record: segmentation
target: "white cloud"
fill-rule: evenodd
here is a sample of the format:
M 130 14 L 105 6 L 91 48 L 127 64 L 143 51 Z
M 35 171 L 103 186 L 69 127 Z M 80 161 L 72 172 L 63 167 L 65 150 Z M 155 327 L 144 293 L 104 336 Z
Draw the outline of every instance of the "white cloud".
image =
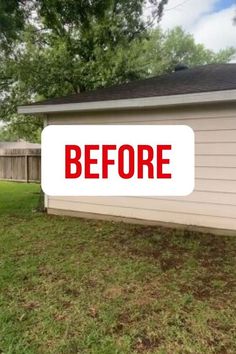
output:
M 214 6 L 219 0 L 206 0 L 202 1 L 190 0 L 185 1 L 183 0 L 170 0 L 164 11 L 163 20 L 162 18 L 161 24 L 162 28 L 166 29 L 170 29 L 176 26 L 181 26 L 185 29 L 189 31 L 204 15 L 213 11 L 214 10 Z
M 233 18 L 235 14 L 236 9 L 236 5 L 229 8 L 213 14 L 203 17 L 193 31 L 195 37 L 197 42 L 204 43 L 207 48 L 215 50 L 219 50 L 226 47 L 232 46 L 236 47 L 236 27 L 233 23 Z
M 208 48 L 216 51 L 231 46 L 236 46 L 236 26 L 233 25 L 233 18 L 236 12 L 236 4 L 230 7 L 214 13 L 215 4 L 219 3 L 219 0 L 206 0 L 202 1 L 190 0 L 170 0 L 165 10 L 163 18 L 161 22 L 161 26 L 164 30 L 173 28 L 176 26 L 181 26 L 188 32 L 192 33 L 198 43 L 202 43 Z

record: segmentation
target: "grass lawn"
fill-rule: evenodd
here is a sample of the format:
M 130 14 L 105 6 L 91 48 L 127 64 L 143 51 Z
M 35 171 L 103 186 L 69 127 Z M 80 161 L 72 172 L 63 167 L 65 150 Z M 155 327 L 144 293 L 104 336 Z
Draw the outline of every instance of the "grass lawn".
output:
M 48 216 L 35 210 L 39 199 L 39 186 L 22 184 L 0 182 L 0 353 L 9 354 L 49 353 L 62 354 L 90 353 L 94 354 L 165 353 L 169 354 L 182 353 L 236 353 L 236 238 L 214 236 L 152 227 L 146 227 L 117 223 Z

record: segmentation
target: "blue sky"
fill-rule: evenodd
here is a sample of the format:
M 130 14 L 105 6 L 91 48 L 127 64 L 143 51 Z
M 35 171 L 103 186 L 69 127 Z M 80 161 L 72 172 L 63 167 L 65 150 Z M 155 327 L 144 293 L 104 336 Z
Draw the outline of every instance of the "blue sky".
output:
M 236 47 L 236 25 L 233 24 L 233 19 L 236 15 L 236 0 L 202 0 L 204 1 L 196 0 L 169 0 L 168 4 L 165 9 L 163 18 L 161 22 L 161 26 L 164 30 L 171 29 L 177 26 L 183 27 L 187 32 L 192 33 L 195 38 L 196 42 L 204 44 L 209 49 L 216 51 L 229 47 Z
M 236 3 L 236 1 L 234 0 L 219 0 L 215 5 L 215 6 L 214 10 L 217 11 L 227 8 L 228 8 Z

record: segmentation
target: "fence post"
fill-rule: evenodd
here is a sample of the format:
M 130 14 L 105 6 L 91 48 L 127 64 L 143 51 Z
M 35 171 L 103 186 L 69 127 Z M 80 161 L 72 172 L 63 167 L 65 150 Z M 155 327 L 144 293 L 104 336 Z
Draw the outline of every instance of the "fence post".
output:
M 25 155 L 25 178 L 27 183 L 29 183 L 29 172 L 28 159 L 28 155 Z

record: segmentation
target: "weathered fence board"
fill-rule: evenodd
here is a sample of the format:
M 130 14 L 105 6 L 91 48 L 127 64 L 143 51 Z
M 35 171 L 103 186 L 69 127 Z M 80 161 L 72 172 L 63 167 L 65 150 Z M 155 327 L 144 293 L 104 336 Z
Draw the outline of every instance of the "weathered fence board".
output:
M 6 150 L 0 150 L 0 180 L 6 180 L 26 182 L 39 182 L 41 179 L 41 149 L 8 149 Z

